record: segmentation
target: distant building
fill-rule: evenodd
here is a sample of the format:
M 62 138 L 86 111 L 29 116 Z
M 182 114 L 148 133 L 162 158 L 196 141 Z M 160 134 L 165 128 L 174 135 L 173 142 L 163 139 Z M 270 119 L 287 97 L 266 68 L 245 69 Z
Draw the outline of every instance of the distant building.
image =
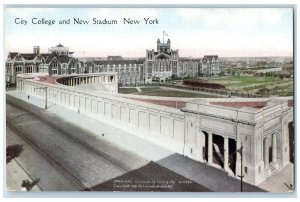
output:
M 33 46 L 33 53 L 29 53 L 9 52 L 8 57 L 6 63 L 6 81 L 11 83 L 15 83 L 15 79 L 17 74 L 28 73 L 38 73 L 36 72 L 45 73 L 51 75 L 58 75 L 75 74 L 84 73 L 84 70 L 82 66 L 83 64 L 79 62 L 79 60 L 72 57 L 73 52 L 69 52 L 69 48 L 60 44 L 50 48 L 48 53 L 40 53 L 40 49 L 39 46 Z
M 52 75 L 63 75 L 89 73 L 114 72 L 118 74 L 118 81 L 124 85 L 137 85 L 143 83 L 147 80 L 154 78 L 162 78 L 163 81 L 174 76 L 182 78 L 192 76 L 210 76 L 220 74 L 223 70 L 220 60 L 217 55 L 206 55 L 203 59 L 197 58 L 180 58 L 178 50 L 171 50 L 171 42 L 169 38 L 166 43 L 162 42 L 158 38 L 157 43 L 157 50 L 146 50 L 146 58 L 136 59 L 125 59 L 121 56 L 109 56 L 106 58 L 101 57 L 95 58 L 81 58 L 80 60 L 73 57 L 73 52 L 70 52 L 68 47 L 63 46 L 62 44 L 49 48 L 47 53 L 40 53 L 39 46 L 33 47 L 33 53 L 26 53 L 10 52 L 6 64 L 6 82 L 15 83 L 15 78 L 17 74 L 24 73 L 35 73 L 37 72 Z
M 219 55 L 206 55 L 201 59 L 200 73 L 205 76 L 210 76 L 217 75 L 224 71 L 222 67 L 221 61 L 220 60 L 218 56 Z
M 143 83 L 144 83 L 144 73 L 143 68 L 144 60 L 124 60 L 120 58 L 123 58 L 119 56 L 117 60 L 112 60 L 110 59 L 114 56 L 110 56 L 106 59 L 108 60 L 92 61 L 87 61 L 85 65 L 86 65 L 86 70 L 88 73 L 113 72 L 118 74 L 118 78 L 119 82 L 120 83 L 124 85 L 126 84 L 137 85 Z
M 178 77 L 198 76 L 201 75 L 206 76 L 217 75 L 224 71 L 223 70 L 220 59 L 219 59 L 218 55 L 206 55 L 203 59 L 185 58 L 180 58 L 178 50 L 171 50 L 171 42 L 169 38 L 166 43 L 161 43 L 160 38 L 157 41 L 157 51 L 151 50 L 146 50 L 145 71 L 145 78 L 159 77 L 160 78 L 164 77 L 165 78 L 172 77 L 170 76 L 175 75 Z
M 145 72 L 145 78 L 160 77 L 169 77 L 173 74 L 177 75 L 179 60 L 178 50 L 172 50 L 171 47 L 171 43 L 169 38 L 166 43 L 161 43 L 159 38 L 157 41 L 157 49 L 155 52 L 152 48 L 152 50 L 146 50 Z
M 107 59 L 109 61 L 118 61 L 123 60 L 122 56 L 108 56 Z

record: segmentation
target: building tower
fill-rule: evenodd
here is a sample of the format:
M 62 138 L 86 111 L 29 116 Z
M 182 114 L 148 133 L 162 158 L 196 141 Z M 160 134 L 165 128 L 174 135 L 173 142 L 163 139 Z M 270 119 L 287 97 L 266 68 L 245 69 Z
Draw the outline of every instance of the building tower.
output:
M 159 38 L 157 41 L 157 52 L 160 53 L 160 52 L 169 53 L 171 52 L 171 43 L 169 38 L 167 41 L 167 43 L 163 43 L 165 42 L 161 43 Z

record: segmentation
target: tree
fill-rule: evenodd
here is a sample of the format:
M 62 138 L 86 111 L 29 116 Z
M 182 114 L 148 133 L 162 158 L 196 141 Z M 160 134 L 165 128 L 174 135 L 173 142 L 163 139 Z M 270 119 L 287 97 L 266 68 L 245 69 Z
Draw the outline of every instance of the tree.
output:
M 23 150 L 23 145 L 16 144 L 14 145 L 8 146 L 6 149 L 6 163 L 8 163 L 13 159 L 19 157 L 21 153 Z

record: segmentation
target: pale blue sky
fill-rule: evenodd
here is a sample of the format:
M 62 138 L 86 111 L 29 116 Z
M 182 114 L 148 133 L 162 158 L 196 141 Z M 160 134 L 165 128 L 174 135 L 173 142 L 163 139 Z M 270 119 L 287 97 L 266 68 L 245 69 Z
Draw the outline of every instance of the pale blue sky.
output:
M 31 52 L 33 46 L 39 45 L 42 51 L 46 52 L 49 47 L 56 45 L 60 42 L 64 45 L 70 47 L 70 51 L 74 51 L 77 56 L 83 56 L 84 51 L 86 56 L 104 57 L 108 55 L 121 55 L 125 57 L 144 57 L 147 49 L 156 49 L 156 41 L 158 37 L 162 40 L 163 29 L 167 32 L 171 41 L 171 49 L 179 49 L 179 56 L 201 57 L 205 54 L 217 54 L 222 57 L 259 56 L 293 56 L 293 10 L 288 8 L 218 8 L 214 9 L 204 8 L 115 8 L 6 8 L 4 18 L 5 51 Z M 142 23 L 138 25 L 123 25 L 123 18 L 129 18 L 143 21 L 144 17 L 158 19 L 159 25 L 146 25 Z M 73 17 L 91 21 L 89 25 L 59 25 L 58 20 L 70 18 L 72 23 Z M 56 20 L 56 24 L 51 26 L 45 25 L 32 25 L 30 20 L 35 17 Z M 118 20 L 118 25 L 95 25 L 91 22 L 94 17 L 101 19 L 113 19 Z M 13 22 L 17 17 L 29 21 L 27 26 L 17 25 Z

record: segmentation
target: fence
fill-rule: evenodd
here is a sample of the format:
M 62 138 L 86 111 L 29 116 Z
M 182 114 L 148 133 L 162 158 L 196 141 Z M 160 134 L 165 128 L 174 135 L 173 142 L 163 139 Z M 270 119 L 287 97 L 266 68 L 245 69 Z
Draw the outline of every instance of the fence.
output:
M 139 84 L 138 86 L 148 87 L 146 86 L 153 87 L 166 87 L 184 90 L 196 91 L 208 93 L 213 94 L 218 94 L 224 96 L 231 97 L 233 96 L 238 97 L 253 98 L 257 98 L 262 97 L 262 96 L 254 94 L 238 92 L 236 91 L 222 90 L 218 89 L 214 89 L 199 87 L 189 86 L 177 85 L 165 83 L 155 83 L 149 84 L 149 83 L 147 84 Z M 138 85 L 119 85 L 119 87 L 135 87 Z

